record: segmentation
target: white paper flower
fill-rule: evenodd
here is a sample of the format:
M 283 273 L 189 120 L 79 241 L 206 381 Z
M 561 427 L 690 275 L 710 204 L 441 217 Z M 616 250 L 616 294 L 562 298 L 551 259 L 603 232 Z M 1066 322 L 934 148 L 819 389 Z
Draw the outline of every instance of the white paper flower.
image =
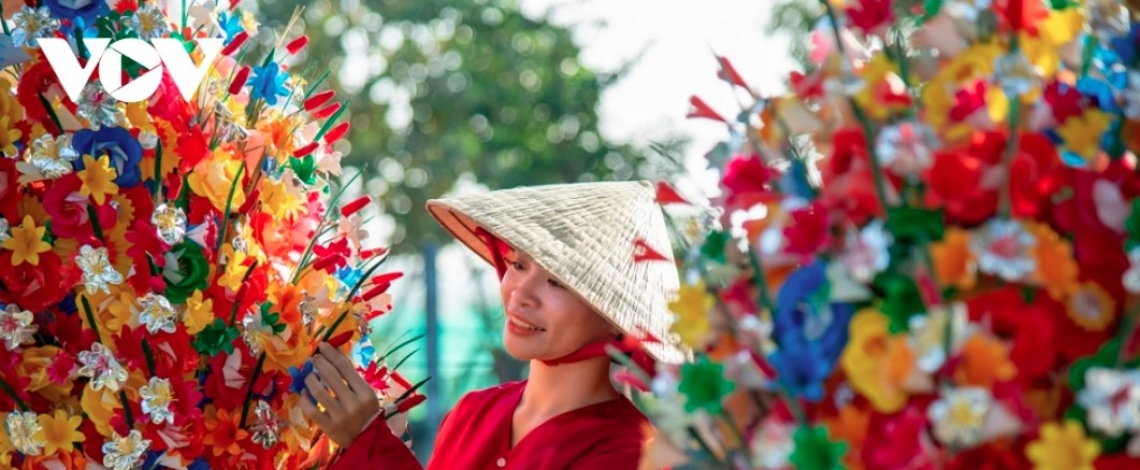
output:
M 91 378 L 90 384 L 93 390 L 97 391 L 105 387 L 116 393 L 128 378 L 128 373 L 119 363 L 108 348 L 97 342 L 92 344 L 91 350 L 80 352 L 78 358 L 82 365 L 77 373 L 82 376 Z

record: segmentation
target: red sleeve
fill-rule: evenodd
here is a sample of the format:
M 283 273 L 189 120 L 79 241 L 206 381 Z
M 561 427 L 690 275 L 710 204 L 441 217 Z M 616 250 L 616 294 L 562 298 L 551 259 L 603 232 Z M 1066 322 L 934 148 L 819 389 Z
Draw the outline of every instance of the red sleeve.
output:
M 641 455 L 642 453 L 640 449 L 630 449 L 626 450 L 617 450 L 610 452 L 597 453 L 591 454 L 583 458 L 575 460 L 568 470 L 593 470 L 597 469 L 618 470 L 638 470 L 640 467 Z
M 366 468 L 378 468 L 382 467 L 386 470 L 422 470 L 422 466 L 409 448 L 389 430 L 386 419 L 382 415 L 374 419 L 348 447 L 344 449 L 340 456 L 330 465 L 329 470 L 358 470 Z

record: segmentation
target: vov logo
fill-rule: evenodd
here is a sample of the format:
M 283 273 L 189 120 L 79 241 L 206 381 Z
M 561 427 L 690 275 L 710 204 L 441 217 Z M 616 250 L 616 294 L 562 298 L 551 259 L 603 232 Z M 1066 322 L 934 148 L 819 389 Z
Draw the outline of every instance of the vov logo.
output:
M 99 67 L 99 80 L 106 91 L 117 100 L 124 102 L 136 102 L 149 99 L 161 84 L 163 65 L 167 68 L 176 86 L 185 100 L 190 100 L 221 50 L 224 42 L 219 38 L 199 38 L 195 40 L 204 56 L 200 64 L 196 66 L 180 40 L 171 38 L 156 38 L 149 43 L 137 38 L 122 39 L 112 43 L 110 38 L 87 38 L 84 43 L 90 53 L 90 57 L 85 66 L 80 66 L 78 57 L 73 52 L 66 39 L 56 38 L 38 38 L 38 44 L 58 78 L 67 96 L 74 102 L 78 102 L 81 91 L 89 81 L 97 63 Z M 127 84 L 122 83 L 122 58 L 125 56 L 140 64 L 148 70 Z

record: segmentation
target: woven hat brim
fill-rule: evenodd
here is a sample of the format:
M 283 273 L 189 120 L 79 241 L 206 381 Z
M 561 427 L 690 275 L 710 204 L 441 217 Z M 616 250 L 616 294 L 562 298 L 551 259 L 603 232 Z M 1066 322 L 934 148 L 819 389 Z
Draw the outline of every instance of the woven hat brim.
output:
M 525 252 L 533 258 L 535 262 L 568 288 L 614 326 L 625 333 L 637 335 L 638 331 L 631 331 L 630 325 L 614 320 L 621 317 L 615 312 L 607 311 L 605 307 L 593 301 L 576 287 L 574 280 L 559 275 L 558 269 L 545 262 L 540 253 L 537 257 L 533 247 L 527 245 L 535 243 L 529 237 L 517 230 L 511 233 L 501 227 L 503 220 L 497 219 L 480 220 L 481 215 L 471 202 L 473 198 L 484 204 L 488 202 L 487 198 L 495 198 L 494 192 L 480 195 L 455 198 L 431 200 L 427 205 L 427 209 L 448 232 L 487 262 L 493 264 L 493 256 L 488 246 L 476 233 L 477 228 L 481 228 L 512 247 Z M 671 364 L 677 364 L 692 360 L 692 352 L 677 346 L 675 340 L 659 343 L 645 343 L 645 350 L 658 361 Z M 675 337 L 677 335 L 662 331 L 652 331 L 654 335 Z M 672 316 L 670 312 L 659 312 L 658 314 Z M 646 291 L 640 295 L 653 295 Z

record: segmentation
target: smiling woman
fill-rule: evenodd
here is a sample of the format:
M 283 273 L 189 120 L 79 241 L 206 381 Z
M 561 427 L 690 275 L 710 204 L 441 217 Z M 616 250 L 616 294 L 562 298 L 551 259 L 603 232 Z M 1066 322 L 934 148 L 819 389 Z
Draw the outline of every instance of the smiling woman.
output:
M 667 308 L 668 296 L 679 284 L 662 213 L 656 203 L 653 186 L 647 183 L 596 183 L 519 188 L 460 198 L 430 201 L 427 208 L 449 232 L 497 268 L 505 311 L 504 342 L 507 351 L 517 359 L 530 361 L 529 379 L 466 394 L 443 421 L 428 469 L 638 469 L 649 423 L 629 400 L 616 391 L 610 379 L 610 352 L 621 351 L 643 365 L 654 360 L 671 363 L 685 362 L 691 356 L 669 332 L 673 317 Z M 315 400 L 301 402 L 306 412 L 343 451 L 332 469 L 371 468 L 382 464 L 385 469 L 420 469 L 417 459 L 391 431 L 372 391 L 343 355 L 325 346 L 313 362 L 317 372 L 306 379 L 307 392 Z

